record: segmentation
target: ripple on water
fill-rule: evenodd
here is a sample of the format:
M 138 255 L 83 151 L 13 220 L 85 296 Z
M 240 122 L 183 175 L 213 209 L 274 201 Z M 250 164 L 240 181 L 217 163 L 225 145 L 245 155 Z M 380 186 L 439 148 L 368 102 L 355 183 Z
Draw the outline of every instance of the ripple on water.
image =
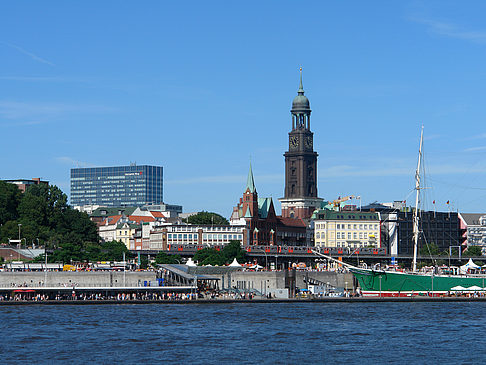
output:
M 486 314 L 486 303 L 467 303 L 465 312 L 463 303 L 357 303 L 349 306 L 332 303 L 289 303 L 251 304 L 144 305 L 41 306 L 5 307 L 0 311 L 0 328 L 7 341 L 1 341 L 0 350 L 5 363 L 20 363 L 19 359 L 31 362 L 108 362 L 141 363 L 145 362 L 238 363 L 290 363 L 337 362 L 386 363 L 392 361 L 400 363 L 412 362 L 451 363 L 450 353 L 461 353 L 458 363 L 478 362 L 486 357 L 486 349 L 482 344 L 486 329 L 480 322 Z M 464 330 L 473 328 L 474 336 L 463 337 Z

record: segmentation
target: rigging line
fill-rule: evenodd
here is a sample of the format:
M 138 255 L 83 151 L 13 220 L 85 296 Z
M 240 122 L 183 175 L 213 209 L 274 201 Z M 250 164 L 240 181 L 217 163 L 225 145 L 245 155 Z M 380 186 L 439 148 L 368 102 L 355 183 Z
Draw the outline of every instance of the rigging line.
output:
M 481 190 L 486 191 L 486 188 L 474 187 L 462 185 L 456 184 L 450 184 L 439 179 L 431 178 L 430 179 L 442 184 L 447 185 L 458 188 L 474 190 Z

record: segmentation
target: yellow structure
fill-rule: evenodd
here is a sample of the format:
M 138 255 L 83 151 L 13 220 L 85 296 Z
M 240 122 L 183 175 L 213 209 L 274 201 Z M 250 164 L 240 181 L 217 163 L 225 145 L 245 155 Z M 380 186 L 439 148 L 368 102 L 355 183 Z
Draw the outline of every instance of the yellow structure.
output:
M 135 231 L 137 227 L 140 227 L 136 224 L 128 223 L 119 223 L 116 228 L 114 240 L 123 242 L 126 246 L 128 249 L 129 247 L 130 239 L 134 237 Z
M 375 212 L 343 211 L 333 211 L 325 209 L 314 212 L 312 219 L 314 222 L 314 238 L 315 246 L 322 247 L 347 247 L 351 248 L 372 247 L 381 247 L 380 234 L 380 218 L 379 213 Z

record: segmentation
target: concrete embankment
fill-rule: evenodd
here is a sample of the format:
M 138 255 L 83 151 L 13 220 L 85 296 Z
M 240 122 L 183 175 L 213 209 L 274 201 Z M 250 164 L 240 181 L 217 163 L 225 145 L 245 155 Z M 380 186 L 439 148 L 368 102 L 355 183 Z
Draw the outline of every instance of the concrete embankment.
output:
M 274 304 L 291 303 L 298 304 L 352 303 L 356 304 L 375 303 L 446 303 L 469 302 L 486 302 L 486 297 L 411 297 L 383 298 L 375 297 L 371 298 L 361 297 L 324 297 L 326 298 L 304 299 L 229 299 L 220 299 L 176 300 L 132 300 L 128 301 L 108 300 L 63 300 L 57 301 L 53 300 L 45 301 L 0 301 L 0 306 L 23 305 L 124 305 L 147 304 L 173 305 L 188 304 L 204 305 L 215 304 Z
M 74 272 L 67 271 L 59 272 L 55 271 L 41 272 L 14 272 L 0 272 L 0 288 L 17 287 L 38 287 L 42 286 L 51 287 L 70 287 L 74 286 L 87 287 L 106 287 L 143 286 L 144 281 L 152 281 L 156 279 L 156 273 L 153 271 L 128 271 L 124 273 L 123 271 L 108 271 L 86 272 L 82 271 Z

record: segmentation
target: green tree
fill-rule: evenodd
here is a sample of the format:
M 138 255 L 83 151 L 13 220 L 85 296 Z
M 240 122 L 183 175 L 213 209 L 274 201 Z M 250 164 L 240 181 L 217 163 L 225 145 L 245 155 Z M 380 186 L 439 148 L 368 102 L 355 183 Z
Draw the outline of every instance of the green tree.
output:
M 125 253 L 126 260 L 130 255 L 129 251 L 124 243 L 120 241 L 108 241 L 110 242 L 105 242 L 101 244 L 101 260 L 106 261 L 123 261 L 123 254 Z
M 466 251 L 462 254 L 465 256 L 470 257 L 477 257 L 482 256 L 482 248 L 479 246 L 468 246 Z
M 232 241 L 221 250 L 219 251 L 213 248 L 206 248 L 197 252 L 194 256 L 194 261 L 197 261 L 199 265 L 216 265 L 221 266 L 227 264 L 229 264 L 236 258 L 238 262 L 242 263 L 245 261 L 246 257 L 245 251 L 241 249 L 241 245 L 240 242 L 235 240 L 236 241 Z
M 187 223 L 191 224 L 212 225 L 210 224 L 219 225 L 228 225 L 229 223 L 227 219 L 217 213 L 202 211 L 194 215 L 188 217 L 186 221 Z
M 162 251 L 160 252 L 159 252 L 155 258 L 155 262 L 158 264 L 176 264 L 181 263 L 176 255 L 170 255 Z
M 17 186 L 14 184 L 7 183 L 3 181 L 0 181 L 0 227 L 7 222 L 18 219 L 18 213 L 17 209 L 21 198 L 21 193 Z
M 240 264 L 245 262 L 246 260 L 246 251 L 245 251 L 241 248 L 241 244 L 240 241 L 236 240 L 232 240 L 222 249 L 222 253 L 228 264 L 229 264 L 236 258 L 237 260 Z
M 425 244 L 421 247 L 419 251 L 419 255 L 423 257 L 428 256 L 438 256 L 440 253 L 438 246 L 434 243 L 430 243 L 429 245 Z

